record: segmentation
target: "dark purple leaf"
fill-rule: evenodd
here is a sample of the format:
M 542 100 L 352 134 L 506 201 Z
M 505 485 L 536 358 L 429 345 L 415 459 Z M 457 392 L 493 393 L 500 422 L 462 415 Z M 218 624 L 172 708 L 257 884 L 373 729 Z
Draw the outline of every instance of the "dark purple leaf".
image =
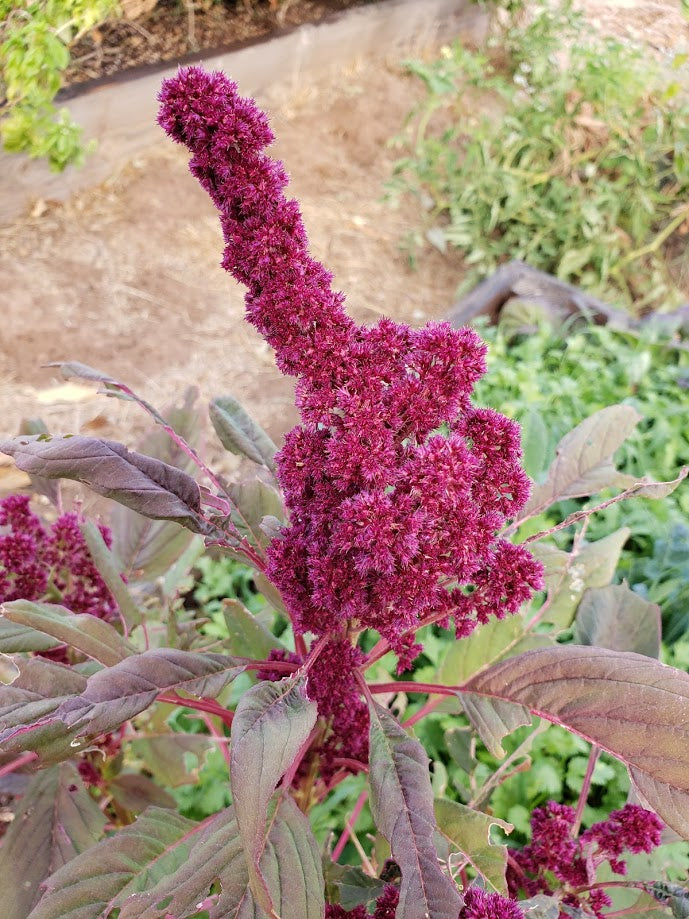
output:
M 388 710 L 373 702 L 371 708 L 369 777 L 371 792 L 371 808 L 375 824 L 390 844 L 392 857 L 400 867 L 402 874 L 399 904 L 396 915 L 397 919 L 456 919 L 462 906 L 462 900 L 455 884 L 443 872 L 439 866 L 434 839 L 437 830 L 429 771 L 429 761 L 421 745 L 404 730 Z
M 33 777 L 23 797 L 0 849 L 0 876 L 3 880 L 1 913 L 4 919 L 25 919 L 38 897 L 40 883 L 49 875 L 94 845 L 102 836 L 106 821 L 97 804 L 85 788 L 76 768 L 70 763 L 63 763 L 40 772 Z
M 465 683 L 460 689 L 483 696 L 525 706 L 533 713 L 568 728 L 616 756 L 628 766 L 633 781 L 649 804 L 670 827 L 689 837 L 689 675 L 639 654 L 589 647 L 560 645 L 552 648 L 534 650 L 494 665 Z
M 145 516 L 160 519 L 173 520 L 195 532 L 208 533 L 209 526 L 200 515 L 200 493 L 197 483 L 185 473 L 158 460 L 130 451 L 119 443 L 79 435 L 54 437 L 40 435 L 33 437 L 22 437 L 0 440 L 0 451 L 14 457 L 17 467 L 32 475 L 36 474 L 51 478 L 70 478 L 84 483 L 98 493 L 119 502 Z
M 112 730 L 149 707 L 161 692 L 168 690 L 184 691 L 199 697 L 214 697 L 245 668 L 235 659 L 225 655 L 184 651 L 167 648 L 160 648 L 129 657 L 112 667 L 99 671 L 91 676 L 85 689 L 80 695 L 64 700 L 54 715 L 69 726 L 78 728 L 77 736 L 101 734 Z
M 658 659 L 660 652 L 661 630 L 660 607 L 647 601 L 633 591 L 625 584 L 586 590 L 579 606 L 575 622 L 575 639 L 578 644 L 596 646 L 618 651 L 631 651 Z
M 271 905 L 267 881 L 261 874 L 259 860 L 265 844 L 267 815 L 269 803 L 277 783 L 292 764 L 303 743 L 307 740 L 317 718 L 317 705 L 306 696 L 306 680 L 302 677 L 290 677 L 277 682 L 262 682 L 253 687 L 244 694 L 237 708 L 232 726 L 230 751 L 231 755 L 231 777 L 234 806 L 242 840 L 247 856 L 250 881 L 253 894 L 266 912 L 270 913 Z

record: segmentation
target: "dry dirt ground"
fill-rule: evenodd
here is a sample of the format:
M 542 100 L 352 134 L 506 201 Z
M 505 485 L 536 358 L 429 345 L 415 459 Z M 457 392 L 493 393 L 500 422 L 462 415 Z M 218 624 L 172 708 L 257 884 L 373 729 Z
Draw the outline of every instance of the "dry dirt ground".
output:
M 179 397 L 190 383 L 199 387 L 203 398 L 230 392 L 238 396 L 277 439 L 295 421 L 290 381 L 276 373 L 269 349 L 243 319 L 242 290 L 218 267 L 223 243 L 212 205 L 187 171 L 185 154 L 162 137 L 158 147 L 101 186 L 62 205 L 47 205 L 0 233 L 0 300 L 0 431 L 14 434 L 22 417 L 42 416 L 54 432 L 82 431 L 132 442 L 142 422 L 134 405 L 96 396 L 92 388 L 61 384 L 54 371 L 39 366 L 51 360 L 79 359 L 127 382 L 159 406 Z M 395 210 L 381 200 L 397 152 L 388 146 L 421 88 L 394 63 L 363 65 L 271 108 L 271 119 L 278 139 L 273 152 L 285 161 L 292 177 L 291 192 L 301 202 L 314 253 L 334 272 L 337 286 L 347 293 L 349 309 L 358 320 L 369 322 L 384 314 L 415 324 L 442 315 L 451 303 L 462 270 L 460 257 L 430 251 L 413 272 L 399 246 L 418 218 L 415 205 L 408 201 Z M 674 0 L 584 0 L 590 19 L 609 33 L 645 41 L 662 54 L 687 45 L 689 27 Z M 18 485 L 16 473 L 0 465 L 0 489 Z

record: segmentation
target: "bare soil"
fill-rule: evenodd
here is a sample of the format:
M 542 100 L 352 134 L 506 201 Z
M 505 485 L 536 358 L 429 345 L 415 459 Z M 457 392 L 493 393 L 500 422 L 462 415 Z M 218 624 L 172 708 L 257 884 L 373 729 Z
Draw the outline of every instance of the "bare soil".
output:
M 185 154 L 161 136 L 159 147 L 98 187 L 59 206 L 39 201 L 33 213 L 0 234 L 0 273 L 3 307 L 0 317 L 0 415 L 3 433 L 15 433 L 22 418 L 42 416 L 53 432 L 80 431 L 134 442 L 144 424 L 135 405 L 97 396 L 91 387 L 64 383 L 44 362 L 76 358 L 123 379 L 160 407 L 181 396 L 187 386 L 196 385 L 205 399 L 228 392 L 238 396 L 277 439 L 295 422 L 291 381 L 276 372 L 270 350 L 243 318 L 243 292 L 219 266 L 223 243 L 213 207 L 187 171 Z M 463 270 L 459 256 L 429 249 L 414 271 L 400 247 L 406 235 L 418 225 L 418 207 L 409 200 L 394 208 L 381 199 L 398 152 L 389 146 L 422 88 L 395 63 L 372 63 L 302 91 L 300 95 L 270 109 L 277 140 L 273 153 L 285 161 L 292 177 L 291 192 L 301 202 L 315 255 L 334 272 L 337 285 L 347 293 L 350 312 L 360 321 L 371 322 L 383 314 L 415 325 L 446 313 Z M 686 47 L 688 26 L 674 0 L 582 0 L 590 20 L 607 33 L 644 41 L 663 54 Z M 25 480 L 0 459 L 0 490 L 18 487 Z

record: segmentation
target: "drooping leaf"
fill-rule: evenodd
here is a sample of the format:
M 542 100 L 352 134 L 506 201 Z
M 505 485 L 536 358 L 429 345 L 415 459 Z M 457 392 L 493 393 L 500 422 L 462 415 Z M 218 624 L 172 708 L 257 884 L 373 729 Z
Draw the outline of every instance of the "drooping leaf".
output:
M 689 919 L 689 889 L 675 884 L 661 882 L 657 882 L 652 885 L 652 892 L 654 896 L 662 901 L 671 908 L 674 919 Z
M 502 699 L 486 698 L 472 693 L 462 692 L 460 698 L 467 716 L 489 752 L 498 759 L 504 758 L 505 752 L 501 744 L 501 740 L 519 727 L 530 724 L 532 720 L 527 707 Z
M 92 521 L 88 521 L 81 526 L 81 530 L 92 558 L 101 576 L 117 603 L 120 613 L 129 630 L 142 621 L 141 613 L 122 578 L 123 573 L 113 554 L 106 544 L 98 527 Z M 176 524 L 168 524 L 176 527 Z M 187 529 L 182 531 L 188 533 Z
M 199 488 L 195 481 L 185 473 L 158 460 L 130 451 L 119 443 L 79 435 L 55 437 L 39 435 L 0 440 L 0 451 L 13 457 L 18 467 L 30 474 L 36 474 L 51 478 L 69 478 L 82 482 L 98 493 L 121 503 L 148 517 L 173 520 L 197 533 L 207 533 L 210 527 L 201 517 Z
M 268 805 L 277 783 L 291 765 L 315 724 L 317 716 L 317 705 L 306 696 L 306 680 L 302 677 L 290 677 L 277 682 L 262 682 L 251 688 L 242 697 L 233 718 L 230 751 L 231 758 L 230 767 L 234 804 L 241 837 L 247 854 L 250 883 L 254 895 L 266 912 L 270 913 L 271 905 L 265 878 L 261 874 L 259 867 L 260 854 L 264 845 Z
M 239 402 L 233 396 L 224 396 L 212 400 L 209 406 L 209 415 L 217 435 L 225 449 L 237 455 L 243 455 L 259 465 L 265 465 L 269 470 L 274 470 L 274 457 L 277 450 L 276 446 L 265 432 L 250 416 Z
M 31 779 L 0 849 L 0 879 L 2 883 L 2 914 L 5 919 L 25 919 L 38 897 L 39 885 L 50 874 L 98 842 L 103 832 L 106 821 L 97 804 L 87 791 L 74 765 L 70 763 L 63 763 L 39 772 Z
M 649 804 L 667 824 L 685 837 L 689 837 L 689 674 L 666 666 L 648 657 L 633 653 L 570 645 L 560 645 L 552 648 L 535 650 L 499 663 L 469 680 L 461 689 L 486 697 L 524 706 L 537 715 L 565 727 L 601 747 L 620 759 L 628 766 L 632 780 Z
M 369 777 L 371 792 L 370 804 L 375 824 L 391 846 L 392 857 L 400 867 L 402 875 L 397 919 L 456 919 L 463 903 L 457 888 L 439 867 L 434 840 L 436 826 L 433 809 L 433 796 L 428 768 L 428 759 L 421 745 L 405 731 L 388 710 L 374 702 L 369 707 L 371 720 L 370 739 Z
M 385 882 L 380 879 L 364 873 L 357 865 L 341 865 L 335 862 L 326 854 L 323 859 L 323 867 L 327 891 L 331 902 L 337 902 L 345 910 L 352 910 L 361 905 L 366 905 L 384 893 Z
M 492 825 L 498 825 L 509 834 L 513 828 L 510 824 L 464 805 L 445 798 L 435 799 L 434 808 L 439 830 L 449 843 L 453 851 L 461 853 L 491 887 L 503 895 L 507 896 L 507 887 L 505 875 L 507 860 L 507 846 L 490 843 L 490 831 Z
M 146 583 L 150 583 L 170 570 L 171 566 L 182 556 L 193 538 L 190 532 L 172 521 L 152 520 L 122 505 L 117 505 L 112 514 L 111 527 L 113 538 L 113 551 L 129 578 Z M 139 447 L 140 453 L 160 460 L 187 473 L 191 473 L 194 467 L 193 461 L 166 432 L 157 427 L 144 438 Z M 168 407 L 164 413 L 168 423 L 193 449 L 197 446 L 200 435 L 200 415 L 195 405 L 197 391 L 192 388 L 187 391 L 182 405 Z
M 526 919 L 558 919 L 560 912 L 560 908 L 561 900 L 557 897 L 539 894 L 529 899 L 519 901 L 519 906 L 524 913 Z
M 214 697 L 244 669 L 242 664 L 232 657 L 210 653 L 199 653 L 168 648 L 159 648 L 129 657 L 112 667 L 100 671 L 89 677 L 87 686 L 78 696 L 65 700 L 56 711 L 56 716 L 70 727 L 78 727 L 78 736 L 101 734 L 112 730 L 149 707 L 161 692 L 168 690 L 185 691 L 200 697 Z
M 12 659 L 11 657 L 3 653 L 4 654 L 0 654 L 0 684 L 11 685 L 16 681 L 19 675 L 19 670 L 16 663 Z
M 94 616 L 86 614 L 74 614 L 64 607 L 54 604 L 22 600 L 15 600 L 5 604 L 0 608 L 3 618 L 19 625 L 31 628 L 72 647 L 108 667 L 116 664 L 133 653 L 119 633 L 108 623 Z
M 575 641 L 579 644 L 596 646 L 619 651 L 631 651 L 658 659 L 660 652 L 661 628 L 660 607 L 647 601 L 633 591 L 625 583 L 586 590 L 578 609 L 575 624 Z
M 53 506 L 57 507 L 59 504 L 59 483 L 43 477 L 37 476 L 30 476 L 33 491 L 47 497 Z M 23 418 L 20 424 L 18 432 L 21 435 L 28 435 L 49 434 L 48 427 L 42 419 L 38 418 Z
M 568 628 L 571 624 L 584 592 L 588 588 L 604 587 L 610 583 L 617 567 L 622 549 L 630 534 L 629 528 L 624 527 L 595 542 L 583 544 L 575 554 L 565 552 L 548 543 L 534 543 L 530 547 L 534 556 L 543 563 L 545 584 L 548 592 L 548 609 L 542 618 L 543 622 L 551 623 L 561 629 Z
M 129 748 L 134 755 L 140 758 L 156 780 L 165 785 L 173 787 L 195 783 L 198 779 L 198 770 L 202 765 L 208 750 L 214 746 L 213 738 L 202 734 L 184 734 L 175 732 L 151 737 L 143 736 L 137 737 L 129 742 Z M 198 766 L 187 771 L 185 754 L 192 754 L 197 757 Z
M 631 405 L 616 405 L 607 407 L 593 414 L 561 439 L 556 450 L 556 455 L 549 469 L 545 482 L 534 487 L 532 494 L 522 513 L 524 518 L 540 513 L 553 503 L 568 498 L 590 496 L 607 487 L 628 487 L 637 481 L 634 477 L 619 472 L 613 464 L 613 454 L 630 435 L 642 417 Z
M 108 789 L 115 801 L 128 811 L 137 814 L 141 813 L 151 806 L 176 809 L 177 803 L 173 797 L 148 777 L 137 773 L 121 773 L 108 783 Z
M 230 486 L 229 493 L 233 503 L 232 519 L 240 533 L 248 537 L 252 543 L 265 546 L 271 540 L 261 526 L 264 518 L 274 518 L 281 521 L 284 517 L 284 511 L 281 497 L 275 488 L 256 478 L 255 479 Z
M 271 650 L 284 647 L 280 641 L 239 601 L 235 599 L 225 599 L 223 603 L 223 615 L 229 634 L 225 641 L 225 645 L 230 653 L 240 656 L 259 660 L 267 658 Z

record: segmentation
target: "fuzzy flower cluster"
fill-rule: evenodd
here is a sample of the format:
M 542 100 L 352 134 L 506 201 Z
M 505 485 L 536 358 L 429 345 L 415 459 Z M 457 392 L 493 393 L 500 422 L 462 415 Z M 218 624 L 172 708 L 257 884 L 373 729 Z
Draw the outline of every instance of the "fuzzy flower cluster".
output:
M 491 893 L 477 887 L 470 887 L 463 893 L 464 903 L 457 919 L 524 919 L 524 914 L 517 903 L 496 893 Z M 399 888 L 393 884 L 387 884 L 382 895 L 377 899 L 373 914 L 369 913 L 363 905 L 349 911 L 344 910 L 341 906 L 328 904 L 326 908 L 325 919 L 370 919 L 371 915 L 375 919 L 394 919 L 399 899 Z
M 510 894 L 516 897 L 521 889 L 530 897 L 540 893 L 552 894 L 552 877 L 559 882 L 565 894 L 563 901 L 567 905 L 580 908 L 602 919 L 604 908 L 611 905 L 611 901 L 601 888 L 588 889 L 595 881 L 596 869 L 606 861 L 614 873 L 622 875 L 626 874 L 626 864 L 620 857 L 625 853 L 650 852 L 661 843 L 662 823 L 654 813 L 637 805 L 627 804 L 622 809 L 612 812 L 606 820 L 593 825 L 577 838 L 572 835 L 575 819 L 574 808 L 551 801 L 534 811 L 531 818 L 532 842 L 522 849 L 512 853 L 512 863 L 508 868 L 507 877 Z
M 297 377 L 297 401 L 303 422 L 290 432 L 278 457 L 278 472 L 291 523 L 268 547 L 269 575 L 282 594 L 297 632 L 321 636 L 370 627 L 378 630 L 407 665 L 418 649 L 409 637 L 421 622 L 455 619 L 458 636 L 469 634 L 477 622 L 514 612 L 542 583 L 542 570 L 526 549 L 495 536 L 506 520 L 516 514 L 528 498 L 529 482 L 520 466 L 519 427 L 495 411 L 471 407 L 472 387 L 485 370 L 484 345 L 473 331 L 435 322 L 418 330 L 384 319 L 371 328 L 358 325 L 343 310 L 343 296 L 331 288 L 331 275 L 310 256 L 298 204 L 283 195 L 288 180 L 284 168 L 263 152 L 274 139 L 265 115 L 223 75 L 189 67 L 162 85 L 159 124 L 193 153 L 189 167 L 218 207 L 225 241 L 223 266 L 247 287 L 247 317 L 273 347 L 280 370 Z
M 12 495 L 0 500 L 0 603 L 18 599 L 33 600 L 51 600 L 62 604 L 75 613 L 85 613 L 107 620 L 113 619 L 117 612 L 117 605 L 94 564 L 80 529 L 80 517 L 75 513 L 63 513 L 48 529 L 30 509 L 29 497 Z M 107 545 L 112 542 L 108 528 L 100 527 L 101 532 Z

